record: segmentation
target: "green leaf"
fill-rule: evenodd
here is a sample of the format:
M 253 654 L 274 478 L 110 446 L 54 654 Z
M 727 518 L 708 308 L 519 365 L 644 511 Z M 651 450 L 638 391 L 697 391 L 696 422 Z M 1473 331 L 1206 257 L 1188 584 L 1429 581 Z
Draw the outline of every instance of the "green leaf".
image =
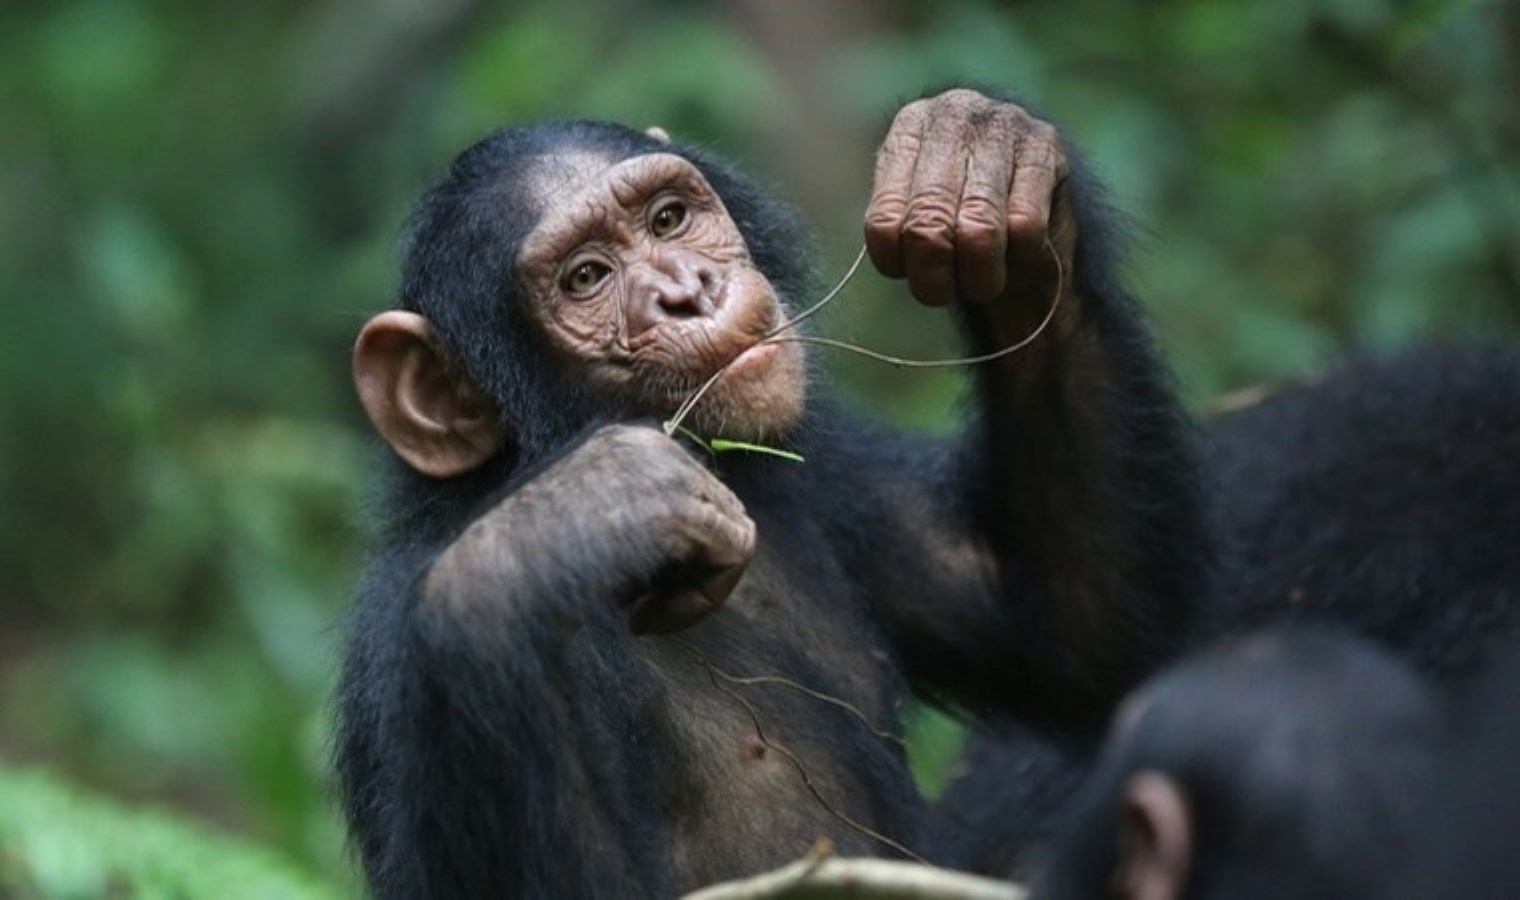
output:
M 770 455 L 800 463 L 805 461 L 803 456 L 794 452 L 740 441 L 718 438 L 709 440 L 708 445 L 714 452 L 719 453 L 735 451 L 742 451 Z

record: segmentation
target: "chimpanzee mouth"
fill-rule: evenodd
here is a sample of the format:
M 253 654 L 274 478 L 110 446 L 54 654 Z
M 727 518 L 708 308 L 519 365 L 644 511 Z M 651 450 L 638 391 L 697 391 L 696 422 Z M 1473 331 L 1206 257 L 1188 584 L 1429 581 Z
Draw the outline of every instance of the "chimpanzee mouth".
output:
M 747 374 L 760 367 L 767 366 L 779 350 L 778 344 L 761 341 L 750 346 L 742 351 L 723 367 L 724 377 Z

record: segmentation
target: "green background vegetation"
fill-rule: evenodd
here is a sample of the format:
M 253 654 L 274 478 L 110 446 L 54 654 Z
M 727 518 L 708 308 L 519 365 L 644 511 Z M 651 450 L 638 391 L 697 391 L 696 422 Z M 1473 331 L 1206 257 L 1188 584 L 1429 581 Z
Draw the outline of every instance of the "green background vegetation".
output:
M 1140 247 L 1130 268 L 1190 402 L 1201 408 L 1227 391 L 1309 373 L 1348 352 L 1446 336 L 1512 334 L 1520 322 L 1520 6 L 1471 2 L 1093 2 L 530 2 L 403 0 L 215 4 L 170 0 L 9 1 L 0 6 L 0 628 L 0 894 L 23 896 L 227 896 L 231 884 L 268 897 L 353 890 L 327 791 L 325 698 L 337 664 L 337 619 L 358 568 L 371 445 L 347 381 L 348 347 L 362 319 L 391 300 L 394 238 L 407 205 L 458 150 L 492 126 L 542 117 L 591 116 L 655 125 L 748 163 L 804 210 L 816 225 L 823 281 L 840 272 L 856 250 L 875 142 L 897 100 L 962 80 L 1011 88 L 1064 123 L 1134 218 Z M 901 287 L 864 273 L 821 327 L 882 349 L 924 355 L 950 351 L 942 314 L 916 308 Z M 849 359 L 834 367 L 859 402 L 905 424 L 949 427 L 957 376 L 898 372 Z M 955 731 L 934 719 L 917 745 L 927 781 L 943 776 Z

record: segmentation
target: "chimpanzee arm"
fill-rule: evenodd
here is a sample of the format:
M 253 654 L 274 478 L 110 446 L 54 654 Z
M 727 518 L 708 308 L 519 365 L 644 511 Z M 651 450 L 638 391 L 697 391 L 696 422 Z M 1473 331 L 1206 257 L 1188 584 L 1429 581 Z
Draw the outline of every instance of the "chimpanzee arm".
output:
M 631 623 L 662 623 L 644 604 L 628 604 L 651 590 L 670 595 L 672 572 L 699 584 L 707 574 L 742 569 L 753 549 L 753 527 L 732 495 L 655 428 L 607 428 L 506 496 L 428 564 L 398 559 L 399 581 L 382 570 L 364 597 L 344 682 L 338 756 L 348 814 L 373 887 L 381 897 L 673 896 L 659 797 L 660 766 L 673 764 L 639 740 L 662 701 L 660 684 L 636 653 Z
M 955 304 L 972 355 L 1012 345 L 1035 331 L 1060 293 L 1048 327 L 1026 348 L 974 370 L 976 417 L 959 451 L 927 482 L 938 539 L 971 547 L 986 566 L 961 566 L 958 577 L 947 573 L 943 553 L 929 560 L 928 590 L 890 610 L 911 675 L 974 706 L 992 706 L 1063 724 L 1099 725 L 1116 699 L 1179 640 L 1204 575 L 1204 539 L 1194 439 L 1134 306 L 1114 281 L 1111 239 L 1095 189 L 1072 164 L 1055 131 L 1017 107 L 961 90 L 903 109 L 884 146 L 867 231 L 873 258 L 887 274 L 904 274 L 921 302 Z
M 627 628 L 611 608 L 581 624 L 576 634 L 547 622 L 523 621 L 482 608 L 505 600 L 482 581 L 470 589 L 460 584 L 448 602 L 421 592 L 388 599 L 399 607 L 386 623 L 370 621 L 369 647 L 350 656 L 339 753 L 349 815 L 375 894 L 380 898 L 593 895 L 596 888 L 617 885 L 630 896 L 668 896 L 658 838 L 659 815 L 650 780 L 627 779 L 622 774 L 651 766 L 637 744 L 607 738 L 633 732 L 635 704 L 628 691 L 648 688 L 628 650 Z M 455 604 L 475 606 L 475 614 L 447 609 Z

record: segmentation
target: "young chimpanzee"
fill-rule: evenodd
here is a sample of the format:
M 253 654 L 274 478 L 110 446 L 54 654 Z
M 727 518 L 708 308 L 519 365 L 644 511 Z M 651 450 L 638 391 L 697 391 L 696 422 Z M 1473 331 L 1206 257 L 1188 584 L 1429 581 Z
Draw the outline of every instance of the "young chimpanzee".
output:
M 581 122 L 500 130 L 464 152 L 414 210 L 406 237 L 399 308 L 371 319 L 355 347 L 354 375 L 366 410 L 399 461 L 383 503 L 384 536 L 359 592 L 341 689 L 337 761 L 350 825 L 373 891 L 382 897 L 659 896 L 783 863 L 825 835 L 846 854 L 905 854 L 917 845 L 922 807 L 893 731 L 908 683 L 927 694 L 1077 732 L 1097 732 L 1119 697 L 1172 648 L 1204 579 L 1202 514 L 1192 437 L 1132 304 L 1112 279 L 1113 251 L 1092 186 L 1076 176 L 1056 132 L 1015 105 L 957 89 L 901 109 L 879 154 L 865 231 L 872 262 L 928 305 L 952 304 L 971 353 L 992 351 L 1028 336 L 1060 297 L 1051 325 L 1029 347 L 977 370 L 974 418 L 955 441 L 903 436 L 851 420 L 808 376 L 800 344 L 761 342 L 805 297 L 808 257 L 789 216 L 731 168 L 694 149 L 611 124 Z M 687 421 L 698 435 L 764 442 L 800 452 L 801 465 L 763 454 L 709 457 L 655 427 L 716 370 L 733 363 Z
M 1441 697 L 1402 662 L 1358 638 L 1323 632 L 1280 631 L 1252 636 L 1205 652 L 1160 675 L 1124 703 L 1097 767 L 1034 882 L 1032 896 L 1041 900 L 1128 898 L 1143 900 L 1290 898 L 1302 900 L 1385 897 L 1407 874 L 1400 865 L 1423 840 L 1425 786 L 1436 769 L 1448 736 L 1449 716 Z

